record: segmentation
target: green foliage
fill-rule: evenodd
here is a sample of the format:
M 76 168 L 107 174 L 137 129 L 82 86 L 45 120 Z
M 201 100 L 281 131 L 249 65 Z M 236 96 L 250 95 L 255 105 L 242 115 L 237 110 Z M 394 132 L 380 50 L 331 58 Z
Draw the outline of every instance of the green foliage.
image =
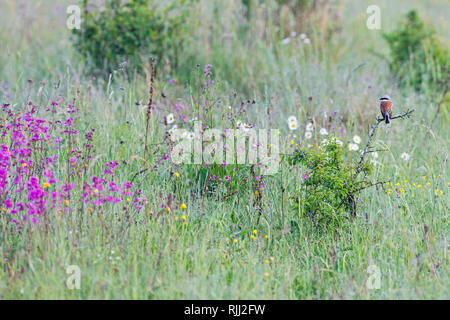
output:
M 306 168 L 306 172 L 302 179 L 299 192 L 298 191 L 296 206 L 303 215 L 313 218 L 317 224 L 330 224 L 342 222 L 348 217 L 347 213 L 356 214 L 356 200 L 361 188 L 361 182 L 355 179 L 354 175 L 357 165 L 345 162 L 343 147 L 336 142 L 334 138 L 322 145 L 321 149 L 309 151 L 297 150 L 289 159 L 289 165 L 295 165 L 300 164 Z M 372 167 L 366 165 L 361 169 L 365 177 L 370 176 Z
M 437 90 L 442 91 L 443 85 L 448 78 L 448 72 L 445 72 L 445 67 L 448 67 L 450 56 L 449 51 L 441 44 L 437 40 L 434 36 L 434 31 L 426 27 L 416 11 L 414 9 L 408 13 L 405 21 L 397 29 L 388 34 L 383 34 L 384 39 L 387 41 L 391 51 L 391 60 L 390 67 L 392 72 L 397 75 L 402 85 L 411 85 L 417 90 L 421 90 L 427 87 L 433 90 Z
M 74 42 L 76 47 L 87 61 L 92 70 L 101 73 L 106 74 L 118 69 L 120 64 L 126 60 L 131 69 L 141 68 L 143 59 L 147 59 L 151 56 L 156 58 L 160 64 L 163 60 L 167 60 L 176 67 L 179 55 L 177 51 L 182 45 L 184 39 L 183 32 L 184 21 L 187 14 L 184 0 L 170 2 L 165 8 L 157 8 L 154 1 L 134 0 L 122 4 L 122 0 L 115 0 L 107 3 L 104 11 L 87 11 L 88 1 L 84 0 L 83 29 L 74 31 Z

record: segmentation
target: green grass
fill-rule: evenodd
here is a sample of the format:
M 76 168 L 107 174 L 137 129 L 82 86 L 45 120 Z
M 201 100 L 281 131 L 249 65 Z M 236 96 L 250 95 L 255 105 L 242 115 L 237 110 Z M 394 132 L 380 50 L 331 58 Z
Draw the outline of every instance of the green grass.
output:
M 337 110 L 344 116 L 347 133 L 338 135 L 347 144 L 355 134 L 361 135 L 364 145 L 369 128 L 379 115 L 378 98 L 388 93 L 394 101 L 394 114 L 415 108 L 412 119 L 395 120 L 390 127 L 380 126 L 373 145 L 380 150 L 372 181 L 390 181 L 390 185 L 365 190 L 360 198 L 357 216 L 335 229 L 318 228 L 294 210 L 294 197 L 305 170 L 282 163 L 279 174 L 266 177 L 261 219 L 258 225 L 258 211 L 252 206 L 255 195 L 249 187 L 239 191 L 239 195 L 220 200 L 220 190 L 214 190 L 207 196 L 197 191 L 204 187 L 194 179 L 197 167 L 168 164 L 157 171 L 151 169 L 137 176 L 135 181 L 143 190 L 148 202 L 144 212 L 137 212 L 127 203 L 91 212 L 77 201 L 70 202 L 71 212 L 48 211 L 49 227 L 27 227 L 20 233 L 11 232 L 6 212 L 0 213 L 0 299 L 420 299 L 449 299 L 449 277 L 448 168 L 449 118 L 436 116 L 437 106 L 430 97 L 411 90 L 398 88 L 385 60 L 370 51 L 388 55 L 388 49 L 379 32 L 366 29 L 366 7 L 375 1 L 362 2 L 342 1 L 336 5 L 343 17 L 341 28 L 328 43 L 315 25 L 307 31 L 312 41 L 310 46 L 281 45 L 279 39 L 267 41 L 246 35 L 233 21 L 238 14 L 239 1 L 231 1 L 222 22 L 209 29 L 208 21 L 215 21 L 210 2 L 201 1 L 191 24 L 197 31 L 183 53 L 186 58 L 177 75 L 174 70 L 159 70 L 155 84 L 157 113 L 152 114 L 149 168 L 167 149 L 163 142 L 165 130 L 163 119 L 174 103 L 181 103 L 188 110 L 208 105 L 208 101 L 197 100 L 197 64 L 212 63 L 216 86 L 210 97 L 214 126 L 222 129 L 228 124 L 221 119 L 230 104 L 237 114 L 242 101 L 257 99 L 240 118 L 245 122 L 251 122 L 260 128 L 279 128 L 284 140 L 289 132 L 286 121 L 289 115 L 297 115 L 300 125 L 295 142 L 305 145 L 303 126 L 313 118 L 317 126 L 311 144 L 316 145 L 320 137 L 317 129 L 327 125 L 322 113 Z M 128 80 L 118 71 L 111 79 L 91 80 L 84 65 L 72 47 L 64 16 L 57 13 L 51 1 L 0 1 L 0 80 L 7 80 L 11 97 L 0 102 L 9 102 L 18 110 L 23 110 L 28 99 L 46 108 L 55 96 L 62 96 L 64 105 L 77 98 L 77 128 L 81 132 L 93 127 L 97 129 L 95 138 L 96 154 L 86 176 L 101 174 L 103 163 L 110 160 L 128 161 L 117 168 L 117 181 L 128 181 L 146 165 L 143 160 L 146 102 L 148 98 L 148 82 L 142 75 Z M 448 5 L 436 0 L 431 7 L 419 1 L 378 1 L 382 11 L 382 29 L 390 31 L 409 9 L 417 8 L 420 14 L 434 23 L 440 38 L 448 41 Z M 68 290 L 66 267 L 77 264 L 81 270 L 81 290 Z M 367 289 L 367 268 L 373 263 L 381 270 L 381 289 Z M 68 148 L 56 151 L 60 158 L 59 178 L 65 179 Z M 170 212 L 158 208 L 170 194 L 175 194 L 177 203 Z M 228 47 L 218 40 L 224 30 L 233 36 Z M 412 156 L 407 162 L 399 157 L 404 151 Z M 180 85 L 169 85 L 168 79 L 180 79 Z M 348 153 L 348 161 L 358 159 L 357 153 Z M 58 4 L 63 13 L 70 1 Z M 161 211 L 155 218 L 149 211 Z M 40 91 L 41 81 L 48 82 Z M 184 202 L 187 209 L 178 208 Z M 255 240 L 250 237 L 257 230 Z

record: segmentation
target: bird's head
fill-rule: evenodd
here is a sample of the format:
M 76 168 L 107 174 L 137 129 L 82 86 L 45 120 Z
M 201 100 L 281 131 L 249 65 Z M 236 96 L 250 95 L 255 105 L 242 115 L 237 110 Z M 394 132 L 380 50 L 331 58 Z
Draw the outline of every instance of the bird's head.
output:
M 388 95 L 384 95 L 384 96 L 380 98 L 380 101 L 391 101 L 390 97 Z

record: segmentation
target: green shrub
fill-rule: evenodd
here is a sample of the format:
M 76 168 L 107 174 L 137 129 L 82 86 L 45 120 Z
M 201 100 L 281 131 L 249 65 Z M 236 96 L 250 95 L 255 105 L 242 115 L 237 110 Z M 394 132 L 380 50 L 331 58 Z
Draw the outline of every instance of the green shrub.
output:
M 91 11 L 87 10 L 89 0 L 83 0 L 84 9 L 82 30 L 74 30 L 74 41 L 75 45 L 87 62 L 92 71 L 103 74 L 107 74 L 118 69 L 122 62 L 127 61 L 128 70 L 139 69 L 143 60 L 153 56 L 160 63 L 166 59 L 176 67 L 179 54 L 177 50 L 182 47 L 184 27 L 187 6 L 184 6 L 184 0 L 172 1 L 164 8 L 156 8 L 155 1 L 139 0 L 132 0 L 123 4 L 121 0 L 113 0 L 107 3 L 104 11 Z
M 449 51 L 438 42 L 434 35 L 434 31 L 426 27 L 416 11 L 414 10 L 408 13 L 405 21 L 399 25 L 398 29 L 388 34 L 382 34 L 390 47 L 391 57 L 390 69 L 399 79 L 401 85 L 410 85 L 417 90 L 421 90 L 428 88 L 434 91 L 442 91 L 444 87 L 443 84 L 448 78 L 448 74 L 445 70 L 449 63 L 450 57 Z
M 337 224 L 344 221 L 352 214 L 356 214 L 357 200 L 359 194 L 371 173 L 372 169 L 372 164 L 362 166 L 361 172 L 365 178 L 361 180 L 356 179 L 355 172 L 357 169 L 357 163 L 350 162 L 346 163 L 344 157 L 344 148 L 337 143 L 335 139 L 331 139 L 326 144 L 322 144 L 321 149 L 308 151 L 302 150 L 298 150 L 288 159 L 289 165 L 295 165 L 299 164 L 306 167 L 306 172 L 302 178 L 296 199 L 296 209 L 303 215 L 312 218 L 316 224 Z

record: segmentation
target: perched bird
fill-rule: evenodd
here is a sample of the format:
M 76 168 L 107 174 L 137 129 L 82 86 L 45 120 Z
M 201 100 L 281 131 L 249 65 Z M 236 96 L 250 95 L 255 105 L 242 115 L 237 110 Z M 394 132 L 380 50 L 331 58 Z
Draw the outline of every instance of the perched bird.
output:
M 385 120 L 385 123 L 388 124 L 390 123 L 390 118 L 392 118 L 392 102 L 389 96 L 387 95 L 384 96 L 380 98 L 380 110 L 384 120 Z

